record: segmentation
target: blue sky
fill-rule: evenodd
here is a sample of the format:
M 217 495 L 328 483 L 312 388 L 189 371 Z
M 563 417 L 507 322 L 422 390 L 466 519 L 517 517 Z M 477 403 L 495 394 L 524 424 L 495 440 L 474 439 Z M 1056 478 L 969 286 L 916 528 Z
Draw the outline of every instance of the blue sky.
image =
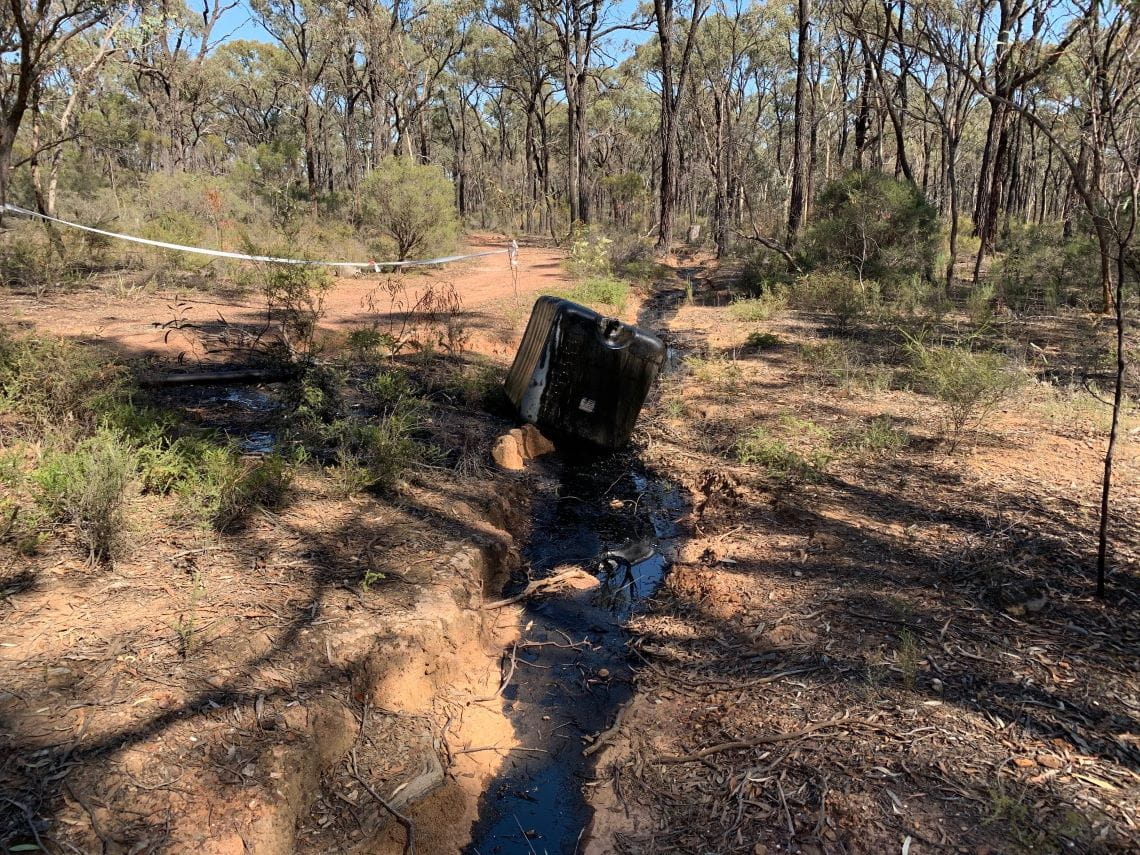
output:
M 271 38 L 258 22 L 246 2 L 239 2 L 237 6 L 223 14 L 214 38 L 226 37 L 236 39 L 246 39 L 270 42 Z
M 224 38 L 272 41 L 271 37 L 260 24 L 245 0 L 239 0 L 238 5 L 224 13 L 214 36 L 215 40 Z M 639 4 L 638 0 L 618 0 L 615 4 L 616 11 L 610 14 L 615 24 L 620 17 L 628 21 L 635 15 Z M 652 27 L 647 30 L 639 32 L 622 32 L 610 40 L 615 47 L 623 42 L 642 43 L 650 38 L 655 31 Z M 190 0 L 191 9 L 198 5 Z

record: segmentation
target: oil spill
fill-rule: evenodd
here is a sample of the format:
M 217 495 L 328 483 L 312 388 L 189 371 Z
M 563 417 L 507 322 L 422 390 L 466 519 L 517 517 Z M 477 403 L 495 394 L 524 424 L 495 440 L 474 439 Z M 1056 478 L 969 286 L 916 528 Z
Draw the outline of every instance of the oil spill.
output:
M 483 795 L 469 853 L 575 853 L 580 846 L 591 816 L 582 787 L 592 778 L 593 758 L 583 754 L 590 737 L 610 727 L 621 705 L 630 699 L 633 690 L 624 623 L 658 587 L 669 565 L 670 539 L 676 534 L 672 521 L 683 513 L 684 491 L 643 469 L 632 453 L 589 462 L 559 461 L 541 485 L 528 546 L 523 550 L 535 579 L 571 564 L 596 573 L 600 583 L 591 589 L 530 600 L 522 622 L 528 626 L 517 649 L 515 673 L 503 694 L 521 749 L 510 753 L 503 772 Z
M 535 578 L 550 574 L 561 565 L 572 564 L 595 572 L 601 583 L 592 590 L 533 599 L 525 605 L 523 643 L 541 646 L 518 647 L 515 675 L 503 693 L 522 751 L 511 751 L 502 773 L 483 794 L 468 854 L 525 853 L 532 855 L 573 855 L 579 851 L 592 816 L 583 790 L 594 774 L 593 758 L 583 753 L 592 736 L 611 726 L 622 705 L 634 694 L 625 623 L 657 588 L 669 568 L 671 551 L 680 534 L 673 522 L 687 511 L 686 491 L 662 473 L 649 472 L 631 450 L 593 461 L 560 460 L 535 498 L 531 532 L 524 554 Z M 664 323 L 683 304 L 687 293 L 679 287 L 658 287 L 639 311 L 638 326 L 658 331 L 667 348 L 663 375 L 679 369 L 683 354 Z
M 277 440 L 277 433 L 273 428 L 283 406 L 271 385 L 241 386 L 217 385 L 201 385 L 169 388 L 155 393 L 156 400 L 164 406 L 180 410 L 188 422 L 198 427 L 219 432 L 232 439 L 244 454 L 268 454 L 274 450 Z

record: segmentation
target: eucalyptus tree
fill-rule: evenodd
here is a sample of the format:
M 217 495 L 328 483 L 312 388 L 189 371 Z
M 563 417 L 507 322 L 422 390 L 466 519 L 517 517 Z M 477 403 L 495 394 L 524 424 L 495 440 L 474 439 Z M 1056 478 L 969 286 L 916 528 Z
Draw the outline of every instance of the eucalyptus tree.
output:
M 790 249 L 794 245 L 805 217 L 808 203 L 807 192 L 809 162 L 807 146 L 808 122 L 808 50 L 812 20 L 811 0 L 796 0 L 796 44 L 795 57 L 796 65 L 793 128 L 793 152 L 790 195 L 788 205 L 787 228 L 787 244 Z
M 13 149 L 22 124 L 31 102 L 33 90 L 75 38 L 106 20 L 116 12 L 116 5 L 102 0 L 9 0 L 0 6 L 0 225 L 3 221 L 4 206 L 7 202 Z
M 522 109 L 524 124 L 525 181 L 529 197 L 525 210 L 524 228 L 528 233 L 535 230 L 535 214 L 545 221 L 538 226 L 543 230 L 553 227 L 549 129 L 550 97 L 553 81 L 557 79 L 554 30 L 533 5 L 521 0 L 506 0 L 489 4 L 484 12 L 484 20 L 497 35 L 501 45 L 495 52 L 496 83 L 514 94 Z
M 191 168 L 195 147 L 217 119 L 216 84 L 210 77 L 209 56 L 226 34 L 218 32 L 222 17 L 237 5 L 236 0 L 190 0 L 186 3 L 175 0 L 144 0 L 140 4 L 139 36 L 124 50 L 123 59 L 134 76 L 134 90 L 150 110 L 152 133 L 158 149 L 162 168 L 169 173 Z
M 677 157 L 678 117 L 700 21 L 708 10 L 708 0 L 689 0 L 686 26 L 681 36 L 677 31 L 675 0 L 654 0 L 654 14 L 657 30 L 660 62 L 661 102 L 661 163 L 659 177 L 660 194 L 659 198 L 657 247 L 666 250 L 672 242 L 673 216 L 677 198 Z M 680 51 L 674 56 L 675 41 Z
M 567 117 L 567 172 L 566 183 L 571 225 L 589 222 L 591 189 L 589 177 L 588 144 L 588 112 L 590 83 L 596 51 L 607 36 L 640 23 L 621 21 L 622 11 L 614 0 L 534 0 L 533 10 L 551 29 L 560 60 Z
M 977 95 L 965 70 L 968 66 L 980 23 L 976 6 L 945 3 L 928 3 L 919 10 L 916 35 L 927 46 L 926 55 L 907 70 L 915 78 L 923 97 L 932 108 L 931 112 L 938 124 L 941 136 L 942 172 L 945 178 L 948 219 L 948 256 L 944 277 L 945 287 L 948 293 L 953 283 L 959 240 L 960 198 L 958 174 L 959 149 L 968 118 L 977 105 Z M 918 82 L 917 77 L 919 66 L 926 68 L 933 77 Z
M 55 216 L 60 173 L 64 158 L 65 143 L 80 136 L 79 117 L 90 97 L 96 94 L 99 87 L 99 73 L 108 61 L 122 49 L 122 31 L 135 11 L 133 5 L 129 4 L 105 22 L 74 39 L 60 52 L 54 68 L 35 84 L 29 169 L 38 209 L 43 213 Z M 40 157 L 46 153 L 46 166 Z
M 318 194 L 318 139 L 316 133 L 318 99 L 328 68 L 334 57 L 335 33 L 338 23 L 343 25 L 343 17 L 339 22 L 332 6 L 320 0 L 252 0 L 251 6 L 264 28 L 281 46 L 289 60 L 292 85 L 296 88 L 300 123 L 302 130 L 306 181 L 310 199 L 315 201 Z
M 230 136 L 252 145 L 270 144 L 290 130 L 291 118 L 296 112 L 296 100 L 290 75 L 288 54 L 279 45 L 253 40 L 233 40 L 220 45 L 213 58 L 221 88 L 220 109 L 230 120 Z
M 729 246 L 732 224 L 732 200 L 736 197 L 739 123 L 747 101 L 747 88 L 751 70 L 751 62 L 761 38 L 760 27 L 761 19 L 755 7 L 746 7 L 738 0 L 730 4 L 719 0 L 713 13 L 702 21 L 696 45 L 697 57 L 694 78 L 694 117 L 707 159 L 713 186 L 712 236 L 716 245 L 718 258 L 726 254 Z

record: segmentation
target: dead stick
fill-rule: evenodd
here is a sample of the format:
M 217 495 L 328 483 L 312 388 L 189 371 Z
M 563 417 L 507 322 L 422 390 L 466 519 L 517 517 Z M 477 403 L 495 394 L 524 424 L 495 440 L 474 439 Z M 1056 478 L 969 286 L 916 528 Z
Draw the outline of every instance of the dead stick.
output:
M 356 750 L 354 746 L 351 752 L 351 772 L 353 776 L 375 800 L 402 825 L 405 830 L 405 840 L 403 855 L 414 855 L 415 849 L 414 824 L 410 819 L 399 812 L 386 800 L 378 794 L 374 788 L 360 776 L 357 766 Z
M 593 741 L 583 752 L 583 756 L 590 756 L 603 748 L 616 736 L 620 729 L 624 718 L 631 705 L 627 703 L 618 712 L 612 725 L 605 730 L 597 734 Z
M 915 631 L 921 634 L 928 634 L 929 631 L 915 624 L 900 619 L 896 619 L 883 616 L 877 616 L 854 611 L 849 609 L 845 612 L 852 616 L 868 620 L 898 625 Z
M 596 581 L 595 577 L 581 570 L 575 569 L 567 570 L 549 577 L 533 581 L 521 592 L 511 597 L 484 604 L 483 609 L 495 609 L 516 603 L 540 591 L 573 578 L 585 577 L 592 581 Z
M 803 737 L 819 730 L 831 727 L 847 726 L 853 724 L 869 724 L 865 722 L 840 718 L 836 718 L 813 724 L 796 732 L 767 734 L 748 740 L 738 740 L 714 745 L 686 755 L 667 755 L 657 758 L 655 762 L 663 764 L 678 764 L 698 761 L 708 756 L 725 751 L 752 748 L 761 745 L 781 742 Z
M 266 383 L 279 382 L 290 379 L 297 372 L 267 369 L 244 369 L 242 370 L 216 371 L 207 371 L 145 376 L 139 379 L 139 384 L 145 386 L 160 387 L 199 384 L 234 385 L 245 385 L 255 383 Z
M 496 692 L 490 695 L 475 698 L 470 702 L 475 703 L 491 701 L 499 697 L 509 683 L 515 671 L 517 663 L 517 658 L 518 642 L 513 643 L 510 661 L 510 666 L 507 675 L 502 680 Z

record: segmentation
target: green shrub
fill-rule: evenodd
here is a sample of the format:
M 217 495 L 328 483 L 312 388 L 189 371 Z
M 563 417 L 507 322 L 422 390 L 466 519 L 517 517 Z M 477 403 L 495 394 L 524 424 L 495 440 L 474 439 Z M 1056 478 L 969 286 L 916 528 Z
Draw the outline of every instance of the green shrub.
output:
M 462 365 L 449 384 L 449 391 L 457 395 L 468 405 L 487 405 L 501 388 L 504 379 L 502 370 L 497 366 L 489 364 Z
M 992 316 L 995 293 L 995 287 L 986 281 L 973 287 L 967 296 L 965 304 L 965 310 L 967 315 L 974 324 L 979 325 L 985 324 Z
M 0 544 L 11 544 L 20 554 L 32 555 L 46 538 L 44 515 L 40 507 L 26 498 L 28 478 L 25 468 L 28 450 L 20 444 L 14 444 L 7 449 L 0 450 L 0 487 L 4 488 L 0 493 Z
M 221 532 L 239 529 L 257 507 L 276 508 L 283 503 L 292 479 L 292 472 L 286 460 L 278 455 L 269 455 L 258 458 L 245 458 L 231 445 L 208 445 L 200 449 L 191 475 L 180 483 L 179 490 L 191 511 Z
M 103 429 L 71 450 L 50 452 L 31 476 L 38 488 L 37 501 L 54 521 L 75 527 L 76 537 L 87 549 L 92 560 L 102 561 L 114 557 L 120 545 L 125 528 L 125 499 L 127 487 L 137 470 L 137 461 L 132 447 L 117 433 Z
M 73 277 L 74 273 L 50 244 L 41 227 L 28 223 L 11 223 L 11 231 L 0 235 L 0 287 L 29 290 L 41 295 L 49 289 L 58 286 Z
M 267 304 L 278 325 L 280 338 L 289 359 L 312 356 L 316 350 L 316 336 L 319 322 L 324 315 L 324 295 L 332 286 L 334 280 L 327 270 L 319 267 L 298 265 L 260 264 L 263 292 Z
M 421 458 L 423 450 L 412 434 L 419 424 L 415 407 L 403 405 L 378 418 L 367 421 L 356 419 L 342 419 L 328 426 L 324 434 L 324 444 L 333 457 L 331 469 L 335 480 L 345 484 L 354 491 L 374 486 L 391 487 L 404 470 Z
M 896 426 L 895 421 L 891 416 L 883 414 L 874 418 L 864 426 L 852 432 L 845 438 L 844 445 L 849 449 L 859 454 L 874 455 L 900 451 L 908 445 L 910 438 L 906 430 Z
M 772 475 L 781 480 L 813 480 L 819 477 L 831 460 L 831 453 L 825 448 L 817 448 L 805 455 L 793 449 L 762 426 L 754 426 L 737 440 L 736 447 L 736 457 L 742 464 L 763 466 Z
M 756 322 L 769 320 L 776 313 L 784 308 L 787 304 L 787 297 L 782 289 L 772 289 L 759 296 L 734 300 L 728 309 L 733 318 L 740 321 Z
M 343 390 L 346 374 L 335 366 L 307 363 L 296 381 L 287 386 L 282 397 L 288 413 L 287 419 L 294 429 L 304 432 L 322 424 L 330 423 L 340 417 L 344 408 Z
M 670 275 L 670 269 L 666 266 L 651 260 L 634 260 L 614 265 L 615 273 L 622 278 L 641 284 L 649 284 L 657 280 Z
M 844 328 L 856 320 L 877 311 L 880 305 L 879 283 L 868 279 L 861 280 L 845 272 L 824 270 L 809 272 L 798 277 L 791 286 L 790 299 L 793 306 L 798 309 L 827 312 L 833 315 L 838 324 Z
M 940 233 L 936 212 L 915 185 L 874 171 L 854 171 L 826 186 L 821 193 L 803 243 L 805 260 L 812 267 L 847 271 L 861 280 L 876 280 L 887 286 L 916 277 L 931 279 Z
M 199 468 L 215 444 L 203 438 L 186 436 L 172 439 L 167 438 L 138 444 L 136 449 L 143 492 L 157 494 L 169 493 L 195 481 Z
M 32 556 L 49 536 L 44 530 L 45 524 L 42 511 L 36 506 L 27 507 L 9 496 L 0 496 L 0 544 L 10 544 L 20 555 Z
M 650 281 L 661 276 L 666 267 L 655 260 L 655 251 L 652 243 L 636 234 L 620 235 L 609 241 L 607 246 L 609 258 L 609 268 L 627 278 L 637 280 Z M 605 270 L 595 270 L 594 272 L 608 272 Z
M 380 371 L 362 384 L 363 399 L 372 413 L 366 418 L 349 415 L 344 400 L 344 374 L 326 366 L 310 366 L 291 396 L 288 438 L 304 457 L 320 463 L 333 482 L 335 494 L 348 495 L 371 486 L 390 487 L 404 470 L 422 456 L 423 449 L 413 436 L 420 426 L 420 402 L 406 376 L 396 370 Z
M 761 296 L 773 290 L 782 290 L 793 280 L 789 274 L 787 260 L 782 256 L 768 250 L 762 249 L 748 256 L 743 265 L 736 284 L 739 289 L 749 296 Z
M 937 398 L 943 405 L 951 436 L 951 450 L 956 446 L 967 427 L 979 427 L 994 407 L 1020 385 L 1023 379 L 1005 356 L 996 353 L 971 351 L 965 347 L 928 345 L 911 337 L 906 344 L 911 363 L 910 376 L 913 386 L 919 391 Z
M 157 172 L 150 175 L 138 195 L 138 202 L 141 218 L 139 232 L 145 237 L 165 242 L 191 246 L 233 248 L 239 236 L 232 226 L 253 223 L 256 211 L 236 183 L 224 178 L 192 173 L 173 173 Z M 174 250 L 158 250 L 167 264 L 183 270 L 197 270 L 213 262 L 208 257 Z
M 408 158 L 388 157 L 365 177 L 361 191 L 366 227 L 375 231 L 392 243 L 398 260 L 447 253 L 456 245 L 459 227 L 454 198 L 454 187 L 438 166 L 417 163 Z
M 611 258 L 612 240 L 602 234 L 592 232 L 587 228 L 577 228 L 572 237 L 568 250 L 565 265 L 569 273 L 577 277 L 586 277 L 609 278 L 612 269 Z
M 770 350 L 776 348 L 782 343 L 782 339 L 776 334 L 766 331 L 754 331 L 747 336 L 745 343 L 746 347 L 758 350 Z
M 627 303 L 630 289 L 629 283 L 608 275 L 595 275 L 583 280 L 569 290 L 560 293 L 557 295 L 578 303 L 619 314 L 624 311 Z
M 382 371 L 377 373 L 365 383 L 364 388 L 365 393 L 370 396 L 372 404 L 381 409 L 387 409 L 403 405 L 405 401 L 413 396 L 414 391 L 406 375 L 397 371 Z
M 124 373 L 120 366 L 99 357 L 90 348 L 59 338 L 9 338 L 0 329 L 0 412 L 8 411 L 41 427 L 61 428 L 69 424 L 94 425 L 100 415 L 122 401 L 126 393 Z
M 725 391 L 732 391 L 736 389 L 740 378 L 740 368 L 734 360 L 730 360 L 722 356 L 713 354 L 703 355 L 690 355 L 685 359 L 685 363 L 694 378 L 700 385 L 709 389 L 717 389 Z
M 373 327 L 358 327 L 349 333 L 346 340 L 346 344 L 355 359 L 359 361 L 366 361 L 374 358 L 384 349 L 390 350 L 393 343 L 391 336 Z
M 874 390 L 886 389 L 890 384 L 892 371 L 882 364 L 867 362 L 852 344 L 838 339 L 827 339 L 802 345 L 800 355 L 807 369 L 807 375 L 815 384 L 848 387 L 857 386 Z
M 989 277 L 1002 301 L 1014 311 L 1023 312 L 1029 310 L 1050 311 L 1063 304 L 1084 308 L 1100 305 L 1099 251 L 1095 240 L 1087 235 L 1079 234 L 1067 241 L 1063 238 L 1062 225 L 1051 223 L 1014 229 L 1004 245 L 1005 253 L 991 269 Z
M 942 284 L 916 276 L 903 280 L 899 280 L 882 289 L 879 310 L 908 318 L 918 318 L 925 322 L 938 322 L 950 307 Z

